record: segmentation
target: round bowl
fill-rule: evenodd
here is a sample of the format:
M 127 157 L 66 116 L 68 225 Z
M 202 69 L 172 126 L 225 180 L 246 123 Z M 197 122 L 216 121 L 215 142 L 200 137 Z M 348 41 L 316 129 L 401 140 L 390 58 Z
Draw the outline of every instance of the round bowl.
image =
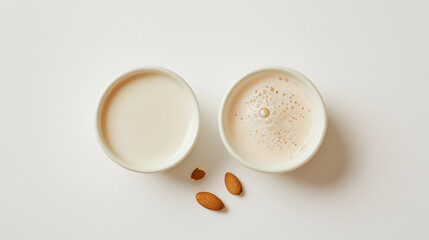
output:
M 167 69 L 159 67 L 145 67 L 128 72 L 119 77 L 114 81 L 110 85 L 105 91 L 102 96 L 98 106 L 96 118 L 96 134 L 102 149 L 108 157 L 116 163 L 125 168 L 133 171 L 145 173 L 150 173 L 163 171 L 172 168 L 182 161 L 192 149 L 196 140 L 199 130 L 199 108 L 197 100 L 192 90 L 186 82 L 179 76 L 173 72 Z M 179 142 L 173 153 L 169 154 L 162 150 L 164 146 L 158 144 L 160 150 L 148 147 L 151 139 L 143 141 L 123 141 L 119 138 L 114 138 L 109 135 L 105 129 L 107 112 L 111 106 L 110 99 L 117 95 L 119 91 L 126 91 L 121 89 L 134 81 L 142 81 L 149 80 L 144 76 L 158 76 L 169 81 L 173 81 L 174 87 L 180 89 L 180 94 L 186 98 L 187 110 L 183 118 L 187 128 L 179 135 L 175 135 Z M 164 152 L 162 156 L 160 161 L 156 161 L 152 157 L 136 155 L 137 161 L 124 158 L 125 154 L 120 154 L 117 147 L 115 148 L 111 142 L 115 141 L 116 146 L 123 146 L 128 147 L 125 142 L 130 142 L 132 147 L 137 149 L 145 147 L 145 142 L 148 149 L 156 154 Z M 127 127 L 128 121 L 133 114 L 133 107 L 130 112 L 129 105 L 119 107 L 119 113 L 124 109 L 128 109 L 124 116 L 120 121 L 123 126 Z M 137 132 L 138 128 L 134 134 L 134 129 L 129 130 L 131 136 L 138 133 L 144 138 L 148 138 L 142 132 L 146 131 L 150 132 L 152 126 L 147 125 L 141 126 L 135 128 L 144 127 L 144 131 Z M 153 103 L 148 101 L 136 101 L 132 100 L 131 107 L 136 102 L 137 109 L 143 109 Z M 173 106 L 178 100 L 166 94 L 166 99 L 163 106 Z M 176 117 L 170 117 L 165 122 L 166 128 L 171 127 L 168 122 L 177 121 L 177 114 Z M 148 91 L 134 92 L 132 96 L 143 96 L 140 94 L 147 94 L 152 92 Z M 137 117 L 144 120 L 151 117 L 145 112 Z M 137 89 L 133 86 L 129 85 L 127 89 Z M 121 114 L 114 114 L 108 116 L 121 116 Z M 162 114 L 156 110 L 154 114 Z M 158 81 L 153 78 L 149 81 Z M 122 130 L 118 131 L 120 136 Z M 127 94 L 122 92 L 121 94 Z
M 223 99 L 218 116 L 218 125 L 221 138 L 225 146 L 231 155 L 242 164 L 250 168 L 261 172 L 272 173 L 281 173 L 293 170 L 301 166 L 310 160 L 315 154 L 323 142 L 327 127 L 327 117 L 324 102 L 318 90 L 310 80 L 302 74 L 290 68 L 275 66 L 257 70 L 245 76 L 232 85 Z M 313 120 L 311 128 L 312 138 L 306 145 L 305 150 L 297 156 L 275 164 L 271 163 L 270 164 L 252 161 L 246 156 L 235 149 L 228 136 L 226 127 L 228 123 L 227 118 L 231 99 L 239 92 L 240 88 L 253 79 L 265 73 L 268 74 L 280 74 L 289 78 L 292 78 L 301 83 L 313 100 L 314 110 L 312 113 Z

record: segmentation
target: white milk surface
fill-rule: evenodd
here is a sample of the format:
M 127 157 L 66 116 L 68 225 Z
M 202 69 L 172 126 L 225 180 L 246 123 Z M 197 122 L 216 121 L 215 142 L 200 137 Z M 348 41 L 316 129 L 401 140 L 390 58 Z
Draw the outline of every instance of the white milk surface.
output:
M 114 88 L 107 99 L 102 112 L 102 129 L 103 135 L 108 145 L 116 156 L 130 164 L 142 166 L 149 166 L 155 163 L 159 164 L 161 160 L 165 162 L 180 149 L 185 139 L 192 122 L 192 97 L 184 86 L 169 76 L 159 73 L 143 73 L 138 75 L 131 77 Z

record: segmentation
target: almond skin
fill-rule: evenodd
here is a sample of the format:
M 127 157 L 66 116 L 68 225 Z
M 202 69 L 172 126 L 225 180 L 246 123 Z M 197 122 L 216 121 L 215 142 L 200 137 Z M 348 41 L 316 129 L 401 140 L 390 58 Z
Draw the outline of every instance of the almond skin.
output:
M 191 179 L 197 181 L 197 180 L 201 180 L 203 177 L 204 179 L 205 173 L 204 169 L 200 168 L 196 168 L 192 173 L 191 175 Z
M 231 194 L 235 195 L 239 195 L 242 191 L 242 186 L 240 180 L 233 174 L 229 172 L 228 171 L 225 175 L 225 185 L 227 189 Z
M 218 211 L 223 209 L 224 207 L 224 205 L 222 201 L 215 195 L 209 192 L 200 192 L 196 194 L 196 199 L 199 204 L 204 207 L 208 209 Z

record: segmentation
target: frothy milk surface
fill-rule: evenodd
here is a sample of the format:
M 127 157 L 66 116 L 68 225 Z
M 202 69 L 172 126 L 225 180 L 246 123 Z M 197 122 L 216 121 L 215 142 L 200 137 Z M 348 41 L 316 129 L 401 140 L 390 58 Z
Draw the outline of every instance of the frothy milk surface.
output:
M 265 72 L 261 72 L 251 75 L 251 78 L 239 83 L 230 94 L 229 104 L 226 109 L 224 118 L 226 121 L 226 135 L 230 144 L 239 154 L 256 163 L 275 163 L 287 161 L 302 153 L 311 139 L 312 135 L 311 133 L 313 121 L 313 101 L 306 88 L 303 83 L 290 76 L 281 73 Z
M 107 144 L 115 155 L 124 161 L 134 165 L 147 166 L 158 164 L 162 161 L 167 162 L 169 158 L 175 154 L 183 145 L 194 118 L 192 97 L 184 86 L 176 80 L 166 74 L 154 72 L 155 73 L 143 73 L 130 77 L 123 81 L 113 88 L 105 101 L 101 116 L 101 124 L 102 134 Z

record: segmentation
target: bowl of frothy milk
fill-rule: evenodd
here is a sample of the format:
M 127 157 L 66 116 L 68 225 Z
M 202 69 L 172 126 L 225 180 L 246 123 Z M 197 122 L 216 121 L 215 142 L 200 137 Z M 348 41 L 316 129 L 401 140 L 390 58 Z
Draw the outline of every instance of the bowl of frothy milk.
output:
M 323 100 L 317 89 L 310 80 L 300 73 L 287 67 L 269 67 L 252 72 L 235 83 L 229 90 L 224 99 L 220 109 L 219 118 L 219 129 L 222 140 L 227 149 L 234 158 L 249 168 L 263 172 L 272 173 L 279 173 L 293 170 L 301 166 L 312 158 L 319 148 L 324 138 L 327 127 L 327 117 Z
M 104 93 L 99 103 L 96 119 L 97 135 L 100 145 L 109 158 L 123 167 L 133 171 L 149 173 L 162 171 L 170 168 L 182 161 L 191 150 L 197 137 L 199 128 L 199 108 L 197 100 L 191 88 L 181 77 L 169 70 L 158 67 L 147 67 L 128 72 L 115 80 Z

